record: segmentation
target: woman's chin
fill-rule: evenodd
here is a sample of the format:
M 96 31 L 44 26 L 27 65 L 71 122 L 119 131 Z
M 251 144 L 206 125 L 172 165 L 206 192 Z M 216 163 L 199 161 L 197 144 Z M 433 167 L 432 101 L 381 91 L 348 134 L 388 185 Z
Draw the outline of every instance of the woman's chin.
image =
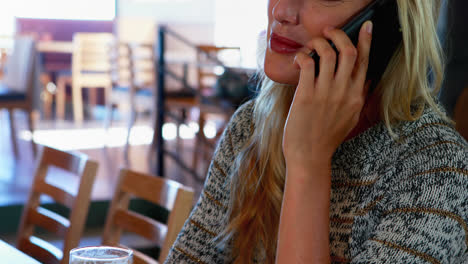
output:
M 291 58 L 274 53 L 270 54 L 267 52 L 265 59 L 264 70 L 267 77 L 272 80 L 278 83 L 290 85 L 297 85 L 300 75 L 300 70 L 293 66 L 293 57 Z
M 265 73 L 267 77 L 275 82 L 288 85 L 296 85 L 298 84 L 299 74 L 294 72 L 288 73 L 285 71 L 274 70 L 268 69 L 266 66 L 265 71 Z

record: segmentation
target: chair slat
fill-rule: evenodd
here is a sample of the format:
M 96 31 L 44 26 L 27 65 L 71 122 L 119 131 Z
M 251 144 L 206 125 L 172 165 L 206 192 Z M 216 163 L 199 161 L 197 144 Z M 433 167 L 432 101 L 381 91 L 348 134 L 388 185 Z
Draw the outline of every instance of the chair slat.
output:
M 164 181 L 163 179 L 157 177 L 146 175 L 139 174 L 140 181 L 134 181 L 132 176 L 133 172 L 127 171 L 129 176 L 125 177 L 122 183 L 122 191 L 130 193 L 136 195 L 141 198 L 146 200 L 160 205 L 165 207 L 166 209 L 171 210 L 173 206 L 175 201 L 178 188 L 182 188 L 182 185 L 174 181 L 168 180 Z
M 89 160 L 86 155 L 60 151 L 44 146 L 37 167 L 27 203 L 24 207 L 18 230 L 18 240 L 17 244 L 19 249 L 32 256 L 39 259 L 42 263 L 53 263 L 68 264 L 69 260 L 69 251 L 78 245 L 85 223 L 89 206 L 92 187 L 96 174 L 98 166 L 96 162 Z M 78 177 L 80 183 L 76 196 L 72 195 L 66 191 L 46 182 L 47 174 L 49 166 L 53 166 L 58 167 Z M 70 215 L 68 219 L 44 208 L 39 207 L 40 203 L 40 198 L 43 194 L 47 195 L 66 206 L 70 208 Z M 59 235 L 63 240 L 63 247 L 58 249 L 44 241 L 34 236 L 35 231 L 35 227 L 41 227 L 46 230 Z M 44 250 L 49 251 L 49 253 L 43 253 Z M 58 261 L 50 257 L 55 256 Z
M 159 260 L 162 261 L 166 258 L 169 252 L 170 248 L 175 241 L 183 226 L 186 220 L 189 216 L 192 207 L 193 195 L 194 197 L 193 191 L 185 189 L 180 189 L 177 195 L 174 207 L 169 216 L 167 223 L 168 228 L 164 244 L 161 249 L 160 253 Z
M 114 224 L 119 226 L 125 230 L 132 232 L 141 236 L 149 240 L 154 241 L 161 244 L 166 234 L 167 230 L 166 226 L 148 217 L 126 210 L 118 209 L 115 213 L 114 220 Z
M 64 190 L 52 185 L 42 181 L 39 181 L 34 187 L 34 191 L 36 192 L 45 194 L 51 197 L 57 202 L 62 204 L 68 207 L 68 208 L 72 208 L 74 203 L 75 197 L 74 195 Z
M 34 224 L 45 229 L 46 230 L 55 234 L 62 237 L 65 236 L 66 232 L 70 225 L 70 221 L 64 217 L 43 207 L 39 207 L 36 209 L 30 208 L 29 213 L 28 211 L 29 217 L 29 223 Z
M 125 169 L 121 169 L 118 183 L 115 194 L 110 207 L 103 234 L 103 244 L 108 245 L 117 245 L 119 244 L 122 231 L 129 231 L 156 243 L 161 249 L 159 258 L 159 262 L 163 262 L 167 255 L 168 250 L 173 243 L 177 234 L 186 220 L 192 207 L 193 195 L 193 191 L 174 181 L 146 174 L 136 172 Z M 169 219 L 167 224 L 162 224 L 146 216 L 128 210 L 129 201 L 132 196 L 145 199 L 156 204 L 163 205 L 157 201 L 170 201 L 171 205 L 169 208 L 170 212 Z M 153 259 L 135 252 L 134 264 L 154 264 L 158 263 Z
M 43 152 L 44 151 L 42 159 L 42 163 L 62 169 L 74 174 L 80 174 L 81 171 L 87 159 L 85 155 L 80 153 L 65 153 L 56 149 L 50 148 L 44 148 Z
M 61 251 L 54 246 L 47 242 L 37 237 L 33 236 L 29 238 L 23 238 L 19 241 L 18 245 L 18 249 L 24 252 L 42 263 L 53 264 L 60 264 L 60 260 L 62 259 L 63 255 Z

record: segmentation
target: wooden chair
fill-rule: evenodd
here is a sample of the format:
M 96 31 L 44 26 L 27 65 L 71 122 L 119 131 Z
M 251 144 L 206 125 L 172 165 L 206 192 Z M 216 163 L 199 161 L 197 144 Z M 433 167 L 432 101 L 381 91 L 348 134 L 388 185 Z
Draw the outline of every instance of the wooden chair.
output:
M 210 45 L 198 45 L 196 54 L 197 66 L 197 74 L 198 88 L 201 92 L 203 94 L 208 96 L 213 94 L 213 87 L 220 73 L 217 73 L 215 68 L 221 66 L 212 59 L 218 60 L 228 66 L 240 67 L 241 61 L 240 51 L 240 47 L 229 47 Z M 229 53 L 231 55 L 230 58 L 223 58 L 223 52 L 225 55 Z
M 114 43 L 111 58 L 111 66 L 112 88 L 110 98 L 106 103 L 107 113 L 105 121 L 105 125 L 106 129 L 110 127 L 112 123 L 114 109 L 120 106 L 124 106 L 119 109 L 128 108 L 129 118 L 127 124 L 127 129 L 126 149 L 127 151 L 131 130 L 136 121 L 138 114 L 146 111 L 153 112 L 154 106 L 154 92 L 155 88 L 154 71 L 154 53 L 152 44 L 134 43 Z
M 73 39 L 74 50 L 72 54 L 72 76 L 60 76 L 57 81 L 57 116 L 63 119 L 65 110 L 65 85 L 71 82 L 72 90 L 72 98 L 74 118 L 75 122 L 82 122 L 84 118 L 83 115 L 83 106 L 82 89 L 87 88 L 94 89 L 90 91 L 91 101 L 96 101 L 96 94 L 94 88 L 105 88 L 105 100 L 109 99 L 112 85 L 110 73 L 111 71 L 110 58 L 109 60 L 111 46 L 114 41 L 114 35 L 110 33 L 75 33 Z
M 456 123 L 456 128 L 459 133 L 467 140 L 468 140 L 468 87 L 466 87 L 462 92 L 458 98 L 454 111 L 454 119 Z
M 19 155 L 14 118 L 14 109 L 20 109 L 27 112 L 29 130 L 33 133 L 33 121 L 34 117 L 33 108 L 35 65 L 35 41 L 29 37 L 19 37 L 14 40 L 14 46 L 12 54 L 8 58 L 6 65 L 7 71 L 0 85 L 0 109 L 5 108 L 9 111 L 11 141 L 15 158 Z M 33 140 L 31 140 L 34 156 L 36 153 L 36 146 Z
M 114 110 L 122 105 L 129 107 L 129 93 L 131 89 L 133 74 L 132 70 L 131 51 L 130 46 L 126 43 L 118 42 L 117 40 L 111 44 L 110 55 L 109 57 L 111 70 L 110 73 L 112 87 L 109 100 L 106 100 L 106 110 L 107 112 L 104 121 L 105 128 L 108 129 L 112 124 L 114 115 Z
M 112 87 L 110 99 L 107 104 L 107 113 L 104 127 L 109 128 L 112 123 L 114 109 L 119 105 L 126 104 L 129 110 L 129 118 L 127 124 L 127 135 L 124 153 L 128 156 L 129 140 L 132 129 L 140 113 L 150 112 L 155 120 L 155 97 L 156 91 L 155 64 L 154 44 L 146 43 L 116 43 L 113 47 L 113 52 L 111 57 Z M 179 89 L 168 84 L 171 90 L 166 94 L 166 105 L 169 109 L 182 111 L 180 120 L 185 116 L 184 111 L 196 105 L 196 98 L 195 93 Z M 174 71 L 182 69 L 184 65 L 178 65 L 170 64 L 166 66 Z M 187 72 L 181 74 L 183 79 L 187 78 Z M 176 144 L 180 145 L 180 141 L 178 136 Z M 157 136 L 155 132 L 152 140 Z
M 192 190 L 174 181 L 154 176 L 122 169 L 120 173 L 119 180 L 107 217 L 103 235 L 102 245 L 127 247 L 119 244 L 121 235 L 124 230 L 138 235 L 151 241 L 160 246 L 159 264 L 163 262 L 168 254 L 169 250 L 190 213 L 194 194 Z M 137 197 L 164 207 L 170 211 L 169 218 L 166 226 L 148 217 L 132 211 L 128 209 L 131 197 Z M 153 264 L 158 262 L 152 258 L 136 250 L 134 252 L 134 264 Z
M 197 45 L 197 75 L 198 87 L 200 94 L 197 101 L 198 105 L 197 106 L 200 110 L 198 121 L 199 130 L 196 137 L 194 149 L 202 149 L 202 155 L 194 152 L 192 164 L 194 170 L 197 170 L 199 159 L 201 156 L 206 163 L 211 158 L 211 154 L 214 149 L 213 147 L 209 148 L 200 141 L 204 141 L 214 146 L 216 141 L 219 139 L 225 126 L 236 109 L 226 106 L 221 106 L 207 103 L 203 100 L 202 96 L 215 96 L 214 86 L 219 75 L 215 70 L 221 66 L 212 59 L 218 60 L 227 64 L 227 66 L 235 66 L 240 67 L 241 62 L 240 47 L 223 47 L 212 45 Z M 214 117 L 221 120 L 222 124 L 218 130 L 214 139 L 210 141 L 205 135 L 203 129 L 209 116 Z M 223 52 L 229 52 L 236 56 L 231 56 L 231 60 L 225 62 L 221 56 Z
M 86 155 L 70 153 L 65 152 L 46 147 L 44 147 L 41 155 L 38 160 L 38 164 L 28 200 L 24 207 L 17 238 L 17 248 L 22 251 L 41 262 L 53 264 L 55 263 L 68 264 L 69 258 L 69 251 L 78 246 L 84 227 L 90 202 L 90 195 L 97 170 L 97 163 L 88 159 Z M 47 172 L 51 166 L 59 168 L 79 176 L 79 186 L 78 190 L 75 194 L 63 189 L 46 180 Z M 70 214 L 68 219 L 39 205 L 41 195 L 47 195 L 57 202 L 65 206 L 70 209 Z M 47 242 L 35 236 L 34 231 L 36 227 L 39 227 L 64 238 L 64 244 L 62 249 L 59 249 Z

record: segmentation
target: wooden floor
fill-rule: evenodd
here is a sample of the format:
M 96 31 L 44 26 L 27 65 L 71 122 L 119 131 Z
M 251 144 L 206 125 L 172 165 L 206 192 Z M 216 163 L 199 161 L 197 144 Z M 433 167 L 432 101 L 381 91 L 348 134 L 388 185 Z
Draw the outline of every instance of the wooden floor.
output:
M 0 207 L 10 205 L 23 204 L 27 197 L 32 180 L 35 165 L 30 142 L 20 138 L 19 145 L 20 158 L 16 159 L 13 154 L 10 138 L 9 120 L 6 110 L 0 110 Z M 90 148 L 72 150 L 84 153 L 99 163 L 98 173 L 92 195 L 92 200 L 107 200 L 111 198 L 118 174 L 119 168 L 126 167 L 138 171 L 150 173 L 154 172 L 155 162 L 149 144 L 130 146 L 128 162 L 124 159 L 123 146 Z M 91 131 L 102 129 L 102 122 L 96 121 L 89 121 L 80 126 L 75 125 L 72 121 L 62 121 L 60 122 L 39 120 L 36 125 L 36 131 L 53 131 L 58 128 L 67 132 L 87 128 Z M 196 202 L 203 184 L 203 179 L 196 179 L 176 166 L 169 158 L 165 162 L 167 178 L 173 179 L 194 189 L 196 193 Z M 181 153 L 186 161 L 190 162 L 193 151 L 193 139 L 186 139 L 182 141 Z M 15 118 L 18 134 L 21 138 L 26 128 L 26 118 L 24 113 L 16 111 Z M 60 140 L 53 136 L 49 136 L 49 142 L 61 149 Z M 90 141 L 96 137 L 88 133 L 85 138 L 76 138 L 77 141 L 84 142 Z M 151 128 L 150 122 L 142 120 L 138 125 Z M 166 142 L 168 149 L 175 148 L 175 140 Z M 60 178 L 60 172 L 51 171 L 50 177 Z M 199 174 L 203 176 L 207 173 L 203 171 L 206 165 L 201 164 Z M 125 125 L 116 123 L 115 127 L 123 129 Z M 62 138 L 63 144 L 67 143 Z

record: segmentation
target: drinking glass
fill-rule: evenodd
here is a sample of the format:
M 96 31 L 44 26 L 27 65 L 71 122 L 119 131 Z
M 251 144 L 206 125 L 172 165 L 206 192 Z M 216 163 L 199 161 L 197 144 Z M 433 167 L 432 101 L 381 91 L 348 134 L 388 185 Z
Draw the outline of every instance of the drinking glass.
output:
M 70 252 L 70 257 L 69 264 L 133 264 L 133 251 L 128 249 L 106 246 L 94 246 L 92 247 L 85 247 L 72 249 Z

